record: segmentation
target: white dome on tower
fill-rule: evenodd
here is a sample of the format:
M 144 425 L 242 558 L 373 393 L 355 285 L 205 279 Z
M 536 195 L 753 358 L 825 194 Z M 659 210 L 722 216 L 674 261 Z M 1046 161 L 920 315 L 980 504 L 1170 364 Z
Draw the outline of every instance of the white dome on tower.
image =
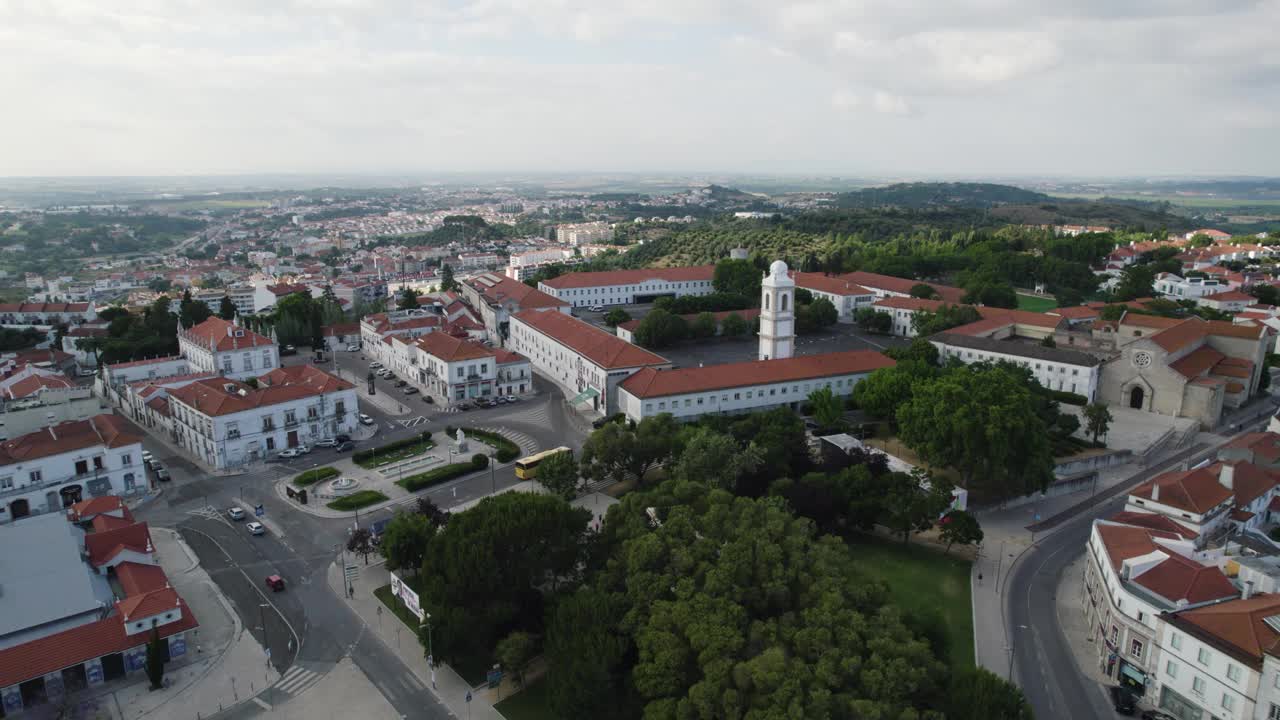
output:
M 775 260 L 770 267 L 770 273 L 773 278 L 788 278 L 788 265 L 782 260 Z

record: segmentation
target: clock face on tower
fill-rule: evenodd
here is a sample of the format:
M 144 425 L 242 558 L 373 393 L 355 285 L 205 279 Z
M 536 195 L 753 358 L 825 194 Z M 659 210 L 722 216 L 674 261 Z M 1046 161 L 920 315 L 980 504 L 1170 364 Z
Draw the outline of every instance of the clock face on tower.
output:
M 1135 367 L 1141 368 L 1145 368 L 1150 366 L 1152 362 L 1152 357 L 1150 353 L 1145 351 L 1138 351 L 1133 354 L 1132 361 Z

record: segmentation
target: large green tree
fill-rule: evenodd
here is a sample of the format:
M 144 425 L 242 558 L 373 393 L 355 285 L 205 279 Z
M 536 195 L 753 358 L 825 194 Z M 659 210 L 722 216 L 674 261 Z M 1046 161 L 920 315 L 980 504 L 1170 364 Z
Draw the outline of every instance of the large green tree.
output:
M 750 326 L 739 313 L 729 313 L 721 322 L 721 334 L 727 338 L 736 338 L 747 334 L 750 330 Z
M 1120 280 L 1112 294 L 1115 300 L 1124 301 L 1154 296 L 1153 282 L 1155 273 L 1149 265 L 1134 264 L 1127 267 L 1122 271 Z
M 723 259 L 716 263 L 713 278 L 713 288 L 719 293 L 735 294 L 750 298 L 759 298 L 761 294 L 762 273 L 749 260 L 733 259 Z
M 634 332 L 634 338 L 637 344 L 649 348 L 665 348 L 683 340 L 688 336 L 689 331 L 687 322 L 681 317 L 661 309 L 652 309 L 640 322 Z
M 1086 422 L 1086 429 L 1095 444 L 1098 442 L 1099 437 L 1105 437 L 1109 429 L 1110 424 L 1113 418 L 1107 406 L 1100 402 L 1094 402 L 1086 406 L 1083 411 Z
M 545 655 L 548 661 L 547 686 L 548 703 L 557 716 L 563 718 L 599 718 L 603 720 L 630 720 L 635 717 L 636 696 L 630 675 L 635 643 L 621 625 L 627 610 L 625 595 L 585 587 L 559 598 L 549 614 L 545 644 Z
M 235 305 L 228 296 L 224 295 L 220 302 L 218 315 L 221 319 L 229 321 L 233 320 L 237 312 Z
M 573 581 L 581 571 L 587 525 L 591 515 L 588 510 L 571 508 L 563 499 L 548 495 L 515 492 L 488 497 L 469 510 L 451 515 L 450 521 L 430 541 L 422 566 L 422 575 L 427 578 L 421 598 L 424 609 L 432 614 L 435 628 L 433 636 L 435 655 L 449 659 L 465 656 L 490 656 L 502 631 L 542 606 L 542 592 Z
M 411 309 L 415 309 L 419 307 L 419 292 L 406 284 L 402 289 L 398 297 L 397 304 L 397 308 L 401 310 Z
M 854 387 L 852 395 L 857 406 L 873 417 L 896 421 L 897 409 L 911 398 L 916 388 L 934 378 L 939 373 L 937 369 L 923 362 L 915 361 L 901 361 L 894 366 L 876 370 L 862 380 Z
M 796 334 L 810 334 L 834 325 L 838 320 L 838 311 L 830 300 L 821 297 L 808 304 L 801 305 L 796 309 L 795 318 Z
M 609 481 L 618 482 L 629 479 L 642 480 L 648 470 L 673 458 L 679 452 L 680 434 L 678 425 L 670 414 L 663 413 L 643 420 L 634 429 L 623 423 L 607 423 L 592 433 L 584 443 L 581 454 L 580 471 L 583 477 L 593 482 Z
M 161 638 L 157 627 L 153 627 L 150 638 L 146 645 L 145 666 L 146 673 L 152 690 L 156 690 L 162 687 L 167 653 L 162 644 L 168 641 Z
M 980 320 L 981 316 L 977 309 L 972 305 L 950 304 L 943 304 L 935 311 L 920 310 L 912 314 L 912 326 L 917 335 L 926 336 Z
M 888 334 L 892 331 L 893 319 L 889 313 L 870 307 L 864 307 L 857 310 L 854 314 L 854 319 L 859 328 L 866 332 L 882 334 Z
M 536 480 L 551 493 L 566 500 L 572 500 L 576 497 L 578 488 L 580 484 L 578 464 L 571 451 L 556 454 L 543 460 L 538 464 L 536 472 Z
M 704 427 L 694 429 L 687 439 L 684 449 L 672 468 L 672 476 L 692 482 L 702 482 L 733 491 L 736 487 L 739 478 L 757 469 L 762 463 L 761 454 L 755 446 L 749 444 L 744 449 L 732 436 Z
M 807 399 L 811 409 L 814 421 L 824 430 L 835 430 L 843 423 L 844 407 L 842 398 L 836 396 L 830 388 L 824 387 L 810 393 Z
M 191 295 L 190 289 L 184 291 L 180 304 L 179 318 L 184 328 L 189 328 L 202 322 L 210 317 L 211 312 L 207 304 L 201 301 L 194 300 Z
M 386 567 L 391 570 L 408 570 L 415 573 L 420 570 L 429 544 L 437 529 L 428 516 L 420 513 L 399 512 L 392 518 L 383 531 L 378 549 L 386 559 Z
M 441 277 L 440 288 L 441 291 L 452 291 L 458 289 L 458 284 L 454 277 L 454 272 L 452 266 L 446 263 L 442 265 L 440 277 Z
M 689 325 L 689 334 L 692 339 L 705 339 L 713 337 L 717 334 L 719 324 L 712 312 L 702 312 L 697 315 Z
M 930 381 L 917 384 L 910 389 L 911 396 L 896 411 L 900 438 L 927 462 L 939 467 L 952 467 L 960 472 L 965 488 L 980 492 L 984 499 L 995 500 L 1021 496 L 1044 488 L 1052 477 L 1053 459 L 1048 440 L 1048 428 L 1038 412 L 1039 401 L 1023 378 L 1004 366 L 980 365 L 953 367 Z
M 988 670 L 980 667 L 966 667 L 954 670 L 949 686 L 947 716 L 948 720 L 1034 720 L 1034 715 L 1021 689 Z

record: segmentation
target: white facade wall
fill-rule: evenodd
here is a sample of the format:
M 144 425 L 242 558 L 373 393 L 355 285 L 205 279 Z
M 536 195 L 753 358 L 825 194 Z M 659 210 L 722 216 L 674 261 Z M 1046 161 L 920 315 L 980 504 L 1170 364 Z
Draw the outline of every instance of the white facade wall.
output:
M 636 296 L 655 295 L 673 295 L 677 297 L 689 295 L 699 296 L 711 294 L 714 290 L 711 279 L 703 281 L 669 281 L 653 279 L 638 283 L 616 285 L 559 289 L 553 288 L 544 283 L 539 283 L 539 289 L 548 294 L 569 303 L 574 307 L 584 307 L 626 304 L 634 304 Z
M 60 511 L 70 504 L 65 502 L 61 491 L 79 487 L 80 500 L 110 494 L 125 496 L 146 492 L 148 482 L 141 455 L 142 443 L 133 443 L 116 448 L 97 445 L 23 462 L 0 466 L 0 522 L 11 522 L 14 517 L 14 504 L 25 501 L 31 514 Z
M 209 465 L 219 469 L 238 466 L 290 447 L 353 432 L 358 425 L 357 392 L 352 388 L 220 416 L 209 416 L 170 396 L 170 403 L 174 433 L 180 446 Z
M 940 351 L 940 361 L 954 357 L 967 364 L 979 362 L 995 362 L 1006 361 L 1020 365 L 1031 370 L 1037 381 L 1045 388 L 1082 395 L 1091 402 L 1095 401 L 1100 374 L 1101 365 L 1085 366 L 1061 362 L 1034 359 L 1012 354 L 950 346 L 940 342 L 932 342 Z
M 422 392 L 431 396 L 443 407 L 470 399 L 496 395 L 497 364 L 494 356 L 452 361 L 444 360 L 428 353 L 415 345 L 416 365 L 414 372 L 409 376 Z
M 222 351 L 213 351 L 197 342 L 187 340 L 179 335 L 180 353 L 189 360 L 192 367 L 199 371 L 219 373 L 231 378 L 240 379 L 248 377 L 256 377 L 267 373 L 279 366 L 278 351 L 276 345 L 262 345 Z
M 1165 504 L 1146 496 L 1129 495 L 1126 505 L 1126 510 L 1156 513 L 1169 518 L 1204 537 L 1214 535 L 1227 521 L 1228 512 L 1234 503 L 1234 495 L 1205 514 L 1195 513 Z
M 1161 621 L 1159 625 L 1159 648 L 1153 684 L 1149 696 L 1159 708 L 1167 706 L 1169 693 L 1202 710 L 1205 718 L 1220 718 L 1224 720 L 1241 720 L 1267 717 L 1264 711 L 1258 714 L 1256 702 L 1261 684 L 1261 674 L 1252 668 L 1167 622 Z
M 815 299 L 824 298 L 831 302 L 838 312 L 838 322 L 847 324 L 855 322 L 854 315 L 858 309 L 872 305 L 876 298 L 874 293 L 863 295 L 845 295 L 826 292 L 799 285 L 798 286 L 809 291 Z
M 1154 288 L 1157 293 L 1176 298 L 1197 298 L 1222 292 L 1230 289 L 1228 285 L 1212 278 L 1185 278 L 1175 275 L 1169 275 L 1155 281 Z
M 618 388 L 618 411 L 625 413 L 628 418 L 637 422 L 663 413 L 671 413 L 676 420 L 691 421 L 710 413 L 729 414 L 751 412 L 785 406 L 797 408 L 806 401 L 810 392 L 827 387 L 837 396 L 847 396 L 868 373 L 851 373 L 819 379 L 749 385 L 719 390 L 698 392 L 643 399 L 628 393 L 625 388 Z

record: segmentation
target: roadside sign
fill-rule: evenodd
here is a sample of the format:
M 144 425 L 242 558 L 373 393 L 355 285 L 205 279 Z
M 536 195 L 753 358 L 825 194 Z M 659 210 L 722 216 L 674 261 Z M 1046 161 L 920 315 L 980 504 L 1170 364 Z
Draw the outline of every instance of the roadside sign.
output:
M 500 685 L 503 674 L 501 670 L 493 669 L 487 673 L 487 684 L 489 688 L 496 688 Z
M 354 566 L 349 566 L 344 569 L 344 577 L 349 581 L 354 579 L 358 577 L 359 573 L 359 568 Z

